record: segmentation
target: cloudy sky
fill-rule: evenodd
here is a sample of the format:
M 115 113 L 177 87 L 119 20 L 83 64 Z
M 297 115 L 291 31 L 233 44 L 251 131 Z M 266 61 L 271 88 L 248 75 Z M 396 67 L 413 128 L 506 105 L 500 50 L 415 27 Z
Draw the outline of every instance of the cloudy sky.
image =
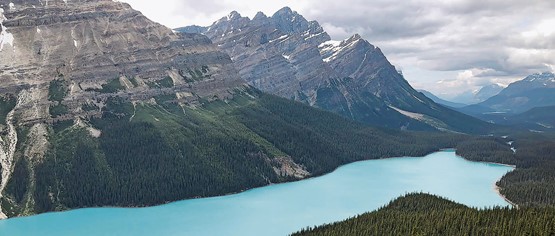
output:
M 555 0 L 353 0 L 277 0 L 265 1 L 243 0 L 157 0 L 155 6 L 152 1 L 136 0 L 124 0 L 153 20 L 172 28 L 194 24 L 205 26 L 235 10 L 244 16 L 253 17 L 259 10 L 269 15 L 285 6 L 289 6 L 309 20 L 317 20 L 335 40 L 341 40 L 357 32 L 373 44 L 381 48 L 391 62 L 404 72 L 405 77 L 415 87 L 429 90 L 444 98 L 453 97 L 464 92 L 478 89 L 482 86 L 493 83 L 507 84 L 532 73 L 555 70 Z

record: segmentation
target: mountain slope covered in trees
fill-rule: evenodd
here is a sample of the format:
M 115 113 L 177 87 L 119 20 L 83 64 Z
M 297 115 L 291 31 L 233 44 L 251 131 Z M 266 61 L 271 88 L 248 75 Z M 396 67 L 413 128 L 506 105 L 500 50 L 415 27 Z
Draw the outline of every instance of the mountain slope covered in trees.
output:
M 409 194 L 393 201 L 381 209 L 340 222 L 303 230 L 292 235 L 296 236 L 305 235 L 337 236 L 384 235 L 508 235 L 551 235 L 555 233 L 554 208 L 515 208 L 473 209 L 436 196 L 424 194 Z
M 30 165 L 20 144 L 15 156 L 15 168 L 4 193 L 2 204 L 8 216 L 14 216 L 83 207 L 102 206 L 146 206 L 188 198 L 212 196 L 235 192 L 272 183 L 295 180 L 327 173 L 340 165 L 359 160 L 399 156 L 420 156 L 445 147 L 449 147 L 462 140 L 464 136 L 436 133 L 402 132 L 372 128 L 325 111 L 321 111 L 295 102 L 247 89 L 236 93 L 233 99 L 205 102 L 195 107 L 183 107 L 173 102 L 175 96 L 160 96 L 149 102 L 131 102 L 121 98 L 110 98 L 102 110 L 103 116 L 87 120 L 66 121 L 54 123 L 49 129 L 51 143 L 48 153 L 41 162 L 35 166 Z M 18 127 L 19 134 L 29 132 L 27 127 Z M 19 140 L 23 144 L 29 140 Z

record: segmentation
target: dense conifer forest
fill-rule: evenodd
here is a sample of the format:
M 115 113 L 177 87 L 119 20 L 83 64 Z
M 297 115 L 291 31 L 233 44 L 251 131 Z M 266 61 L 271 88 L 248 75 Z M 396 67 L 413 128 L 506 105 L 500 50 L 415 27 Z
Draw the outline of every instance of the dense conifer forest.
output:
M 295 236 L 309 235 L 314 236 L 351 236 L 374 235 L 505 235 L 509 236 L 516 235 L 555 235 L 555 209 L 551 207 L 499 208 L 477 210 L 436 196 L 424 194 L 409 194 L 393 201 L 386 206 L 376 211 L 368 213 L 340 222 L 313 228 L 309 228 L 293 234 Z
M 513 202 L 519 206 L 538 205 L 555 205 L 555 139 L 554 134 L 544 133 L 545 134 L 531 133 L 520 133 L 504 138 L 480 138 L 462 143 L 457 146 L 457 154 L 458 154 L 470 160 L 479 161 L 495 162 L 514 165 L 518 168 L 503 177 L 498 183 L 501 193 Z M 511 150 L 511 146 L 515 151 Z
M 50 146 L 46 158 L 31 169 L 27 158 L 22 150 L 16 150 L 16 167 L 5 191 L 15 202 L 2 201 L 3 207 L 9 214 L 36 213 L 84 207 L 103 206 L 148 206 L 182 199 L 212 196 L 236 192 L 273 183 L 299 179 L 291 175 L 278 174 L 274 169 L 280 167 L 279 157 L 289 158 L 313 176 L 329 172 L 341 165 L 355 161 L 400 156 L 422 156 L 446 147 L 452 147 L 468 137 L 459 134 L 404 132 L 372 128 L 331 113 L 306 106 L 299 103 L 253 91 L 241 91 L 231 100 L 204 101 L 202 105 L 183 107 L 173 103 L 174 97 L 161 96 L 156 98 L 156 103 L 132 103 L 118 97 L 110 98 L 103 110 L 103 117 L 83 121 L 102 133 L 98 138 L 90 135 L 90 129 L 78 125 L 71 121 L 60 122 L 53 125 L 49 133 Z M 35 181 L 29 180 L 31 175 L 42 176 Z M 25 132 L 23 127 L 17 132 Z
M 503 177 L 497 184 L 501 189 L 501 193 L 517 205 L 522 206 L 548 205 L 555 206 L 555 135 L 547 133 L 542 134 L 536 133 L 520 133 L 504 138 L 500 138 L 484 137 L 469 141 L 464 142 L 457 146 L 457 154 L 458 154 L 470 160 L 494 162 L 515 165 L 517 168 Z M 514 147 L 514 152 L 510 149 Z
M 430 195 L 422 194 L 410 194 L 397 199 L 381 209 L 352 218 L 345 221 L 303 230 L 292 235 L 320 235 L 324 236 L 341 235 L 555 235 L 555 140 L 554 134 L 546 133 L 516 133 L 512 136 L 494 137 L 480 137 L 470 138 L 457 145 L 457 154 L 469 160 L 502 163 L 516 166 L 515 170 L 505 175 L 497 184 L 500 188 L 500 193 L 507 197 L 516 206 L 511 208 L 474 209 Z

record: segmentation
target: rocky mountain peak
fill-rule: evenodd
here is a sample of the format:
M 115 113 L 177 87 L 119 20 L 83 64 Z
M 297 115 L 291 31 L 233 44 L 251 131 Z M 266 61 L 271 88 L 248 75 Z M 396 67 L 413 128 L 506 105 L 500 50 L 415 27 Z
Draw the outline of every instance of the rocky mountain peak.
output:
M 270 18 L 262 12 L 257 12 L 257 13 L 254 17 L 250 23 L 254 26 L 261 26 L 271 24 L 271 18 Z
M 542 83 L 551 82 L 555 83 L 555 75 L 551 72 L 544 72 L 542 73 L 538 73 L 527 76 L 523 81 L 532 82 L 537 82 Z
M 245 19 L 249 19 L 245 17 L 240 16 L 242 15 L 236 11 L 232 11 L 227 15 L 223 17 L 214 23 L 214 25 L 221 24 L 232 24 L 240 20 Z
M 309 22 L 301 15 L 296 12 L 297 11 L 293 11 L 288 7 L 284 7 L 275 13 L 271 18 L 275 23 L 277 29 L 285 33 L 295 33 L 304 32 L 309 30 L 310 26 Z
M 342 41 L 340 46 L 345 47 L 357 47 L 361 46 L 368 50 L 372 50 L 377 48 L 376 47 L 368 42 L 368 41 L 364 39 L 358 34 L 355 34 L 353 35 L 347 39 Z
M 290 7 L 287 6 L 282 8 L 273 14 L 272 18 L 277 17 L 289 17 L 289 18 L 293 16 L 294 15 L 298 15 L 297 13 L 293 11 Z
M 257 13 L 252 20 L 255 21 L 265 20 L 269 17 L 262 12 L 260 11 L 258 12 Z
M 478 102 L 482 102 L 500 93 L 505 87 L 502 86 L 494 83 L 495 84 L 492 84 L 484 86 L 474 93 L 474 99 Z
M 555 75 L 550 72 L 544 72 L 542 73 L 538 73 L 530 75 L 526 77 L 522 80 L 512 83 L 506 88 L 502 90 L 499 94 L 506 96 L 511 96 L 525 92 L 537 89 L 546 89 L 555 88 Z
M 315 106 L 338 113 L 356 120 L 373 124 L 390 123 L 391 117 L 400 122 L 390 127 L 399 128 L 404 127 L 408 124 L 422 121 L 414 121 L 394 109 L 437 116 L 442 108 L 421 94 L 415 91 L 378 48 L 363 39 L 361 35 L 356 34 L 342 41 L 333 41 L 317 21 L 307 21 L 303 16 L 285 6 L 268 18 L 260 12 L 252 21 L 245 20 L 237 21 L 230 25 L 219 22 L 207 28 L 205 34 L 222 49 L 229 53 L 242 78 L 255 87 L 263 91 L 287 98 L 291 98 Z M 196 29 L 186 27 L 184 33 Z M 434 122 L 434 127 L 441 122 Z
M 233 11 L 231 12 L 227 15 L 227 19 L 229 20 L 233 20 L 238 19 L 242 17 L 237 11 Z
M 357 33 L 351 36 L 351 37 L 346 40 L 348 41 L 355 41 L 362 40 L 362 37 Z

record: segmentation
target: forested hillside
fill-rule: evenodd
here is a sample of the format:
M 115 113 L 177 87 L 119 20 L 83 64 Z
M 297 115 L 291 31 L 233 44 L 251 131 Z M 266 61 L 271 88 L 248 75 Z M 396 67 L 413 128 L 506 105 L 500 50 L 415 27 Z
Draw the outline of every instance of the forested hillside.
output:
M 457 145 L 457 154 L 469 160 L 501 163 L 513 165 L 517 167 L 514 171 L 507 173 L 497 184 L 500 189 L 500 193 L 517 206 L 512 208 L 500 208 L 481 210 L 472 209 L 437 197 L 424 194 L 409 194 L 394 201 L 384 208 L 340 222 L 303 230 L 292 235 L 456 235 L 555 235 L 555 140 L 552 134 L 520 133 L 512 136 L 496 137 L 478 137 L 467 139 Z
M 386 206 L 376 211 L 368 213 L 340 222 L 313 228 L 309 228 L 294 234 L 296 236 L 304 235 L 335 236 L 388 235 L 508 235 L 555 235 L 555 208 L 499 208 L 480 210 L 470 208 L 439 197 L 425 194 L 409 194 L 393 201 Z
M 470 160 L 496 162 L 514 165 L 518 168 L 503 177 L 498 183 L 501 193 L 513 202 L 520 206 L 533 205 L 555 205 L 555 138 L 552 133 L 542 134 L 524 133 L 505 138 L 481 138 L 464 142 L 458 145 L 457 155 L 458 154 Z
M 173 102 L 175 95 L 158 96 L 153 101 L 132 103 L 122 98 L 111 97 L 102 111 L 102 117 L 87 120 L 65 121 L 53 124 L 49 131 L 51 145 L 45 159 L 32 168 L 20 147 L 15 156 L 16 164 L 13 174 L 6 188 L 3 209 L 11 216 L 93 206 L 144 206 L 164 203 L 176 200 L 225 194 L 278 182 L 294 180 L 326 173 L 343 164 L 359 160 L 399 156 L 421 156 L 445 147 L 451 147 L 467 137 L 459 135 L 434 133 L 402 132 L 372 128 L 325 111 L 318 110 L 302 104 L 252 90 L 240 91 L 230 100 L 201 101 L 200 105 L 183 107 Z M 17 129 L 21 135 L 29 131 L 23 126 Z M 28 141 L 20 138 L 20 145 Z

